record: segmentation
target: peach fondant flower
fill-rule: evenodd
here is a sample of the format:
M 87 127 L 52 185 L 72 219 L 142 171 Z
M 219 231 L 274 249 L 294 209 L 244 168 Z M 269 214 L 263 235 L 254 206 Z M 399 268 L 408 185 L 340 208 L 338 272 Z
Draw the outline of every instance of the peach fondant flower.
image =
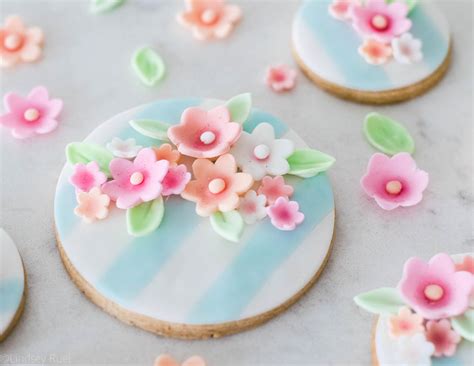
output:
M 249 190 L 253 183 L 253 179 L 249 174 L 243 173 L 237 173 L 237 166 L 234 157 L 228 153 L 216 159 L 218 160 L 214 163 L 206 159 L 199 159 L 195 160 L 192 166 L 195 180 L 189 182 L 182 194 L 183 198 L 190 201 L 196 202 L 196 211 L 199 216 L 209 216 L 218 211 L 227 212 L 236 209 L 239 203 L 239 196 Z
M 225 4 L 225 0 L 186 0 L 186 10 L 178 15 L 177 19 L 179 23 L 191 29 L 195 38 L 200 40 L 219 39 L 227 37 L 230 33 L 235 25 L 240 19 L 242 15 L 241 9 L 236 5 Z
M 257 195 L 255 191 L 251 190 L 246 193 L 246 195 L 240 199 L 239 207 L 239 211 L 243 218 L 246 224 L 253 224 L 258 221 L 264 218 L 267 214 L 265 207 L 267 200 L 265 196 L 261 194 Z
M 294 88 L 296 81 L 296 76 L 297 74 L 295 70 L 286 65 L 276 65 L 268 68 L 266 73 L 265 80 L 266 84 L 272 89 L 277 92 L 288 91 Z
M 427 173 L 417 168 L 416 163 L 408 153 L 399 153 L 391 158 L 381 153 L 376 153 L 371 158 L 369 162 L 366 175 L 362 176 L 361 183 L 362 187 L 367 194 L 374 199 L 380 207 L 386 210 L 391 210 L 400 206 L 406 207 L 415 205 L 421 201 L 423 193 L 428 184 L 429 178 Z
M 426 339 L 434 345 L 435 349 L 434 356 L 439 357 L 447 356 L 448 357 L 453 356 L 456 350 L 458 344 L 461 340 L 460 335 L 451 329 L 450 321 L 446 319 L 443 319 L 438 321 L 432 320 L 428 321 L 426 325 Z
M 188 184 L 191 178 L 191 173 L 188 172 L 185 165 L 182 164 L 178 166 L 173 166 L 169 167 L 168 171 L 165 177 L 162 182 L 163 189 L 161 194 L 164 196 L 168 196 L 174 194 L 181 194 L 185 188 L 186 184 Z
M 8 128 L 10 128 L 13 136 L 20 139 L 30 137 L 37 134 L 45 134 L 54 130 L 58 124 L 57 118 L 62 110 L 63 104 L 62 100 L 58 99 L 49 99 L 48 91 L 45 87 L 39 86 L 31 90 L 27 97 L 25 98 L 14 93 L 7 93 L 4 98 L 4 102 L 6 113 L 0 116 L 0 124 Z
M 154 152 L 155 151 L 157 160 L 167 160 L 170 164 L 170 166 L 176 165 L 180 159 L 180 155 L 179 151 L 175 150 L 170 144 L 166 143 L 165 143 L 158 147 L 153 147 Z
M 357 0 L 333 0 L 333 1 L 329 6 L 329 13 L 335 18 L 339 20 L 348 20 L 352 18 L 351 7 L 355 4 L 359 3 L 358 2 Z
M 196 107 L 192 107 L 185 110 L 182 115 L 180 124 L 169 128 L 168 132 L 168 136 L 173 143 L 177 146 L 180 153 L 196 158 L 213 158 L 226 153 L 230 150 L 231 145 L 235 143 L 239 138 L 242 130 L 241 125 L 235 122 L 231 122 L 229 110 L 224 106 L 220 106 L 208 111 Z
M 279 197 L 272 206 L 267 207 L 267 213 L 270 218 L 273 225 L 277 228 L 284 231 L 290 231 L 295 229 L 297 225 L 301 224 L 304 219 L 304 214 L 299 211 L 299 207 L 298 203 L 294 201 L 290 201 L 284 197 Z
M 415 39 L 410 33 L 405 33 L 398 38 L 394 38 L 391 43 L 393 50 L 393 54 L 396 61 L 403 64 L 410 64 L 422 61 L 423 55 L 421 51 L 422 43 L 419 39 Z
M 168 355 L 160 355 L 155 361 L 154 366 L 180 366 L 180 365 L 175 359 Z M 205 360 L 198 356 L 192 356 L 182 363 L 181 366 L 206 366 Z
M 459 271 L 464 271 L 469 272 L 472 274 L 474 274 L 474 257 L 470 255 L 466 255 L 461 263 L 457 263 L 456 266 L 456 270 Z
M 106 182 L 107 178 L 105 174 L 101 172 L 98 163 L 93 161 L 86 164 L 79 163 L 74 166 L 74 171 L 73 175 L 69 179 L 70 183 L 80 191 L 88 192 L 95 187 L 99 187 Z
M 389 60 L 392 55 L 392 48 L 378 41 L 370 39 L 366 39 L 363 43 L 358 49 L 359 54 L 364 58 L 367 63 L 374 65 L 380 65 L 385 63 Z
M 286 185 L 283 177 L 279 176 L 273 177 L 267 176 L 262 179 L 261 185 L 258 189 L 258 193 L 266 196 L 268 204 L 273 204 L 279 197 L 283 197 L 288 198 L 293 194 L 294 190 L 292 186 Z
M 402 307 L 397 315 L 391 316 L 389 319 L 389 325 L 390 335 L 395 338 L 402 336 L 409 336 L 420 332 L 424 332 L 423 321 L 423 317 L 418 314 L 414 313 L 407 307 Z
M 110 199 L 108 195 L 102 193 L 99 187 L 94 187 L 88 192 L 77 192 L 77 197 L 78 206 L 74 209 L 74 213 L 78 216 L 82 217 L 85 222 L 90 223 L 98 219 L 104 219 L 108 214 L 108 207 L 110 203 Z

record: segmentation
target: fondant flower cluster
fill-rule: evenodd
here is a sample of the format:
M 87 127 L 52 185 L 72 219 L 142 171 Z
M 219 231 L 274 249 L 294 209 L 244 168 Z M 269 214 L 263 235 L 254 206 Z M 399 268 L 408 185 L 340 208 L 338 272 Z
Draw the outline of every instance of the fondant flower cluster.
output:
M 351 23 L 353 27 L 363 39 L 362 45 L 358 49 L 359 54 L 370 64 L 375 65 L 379 65 L 387 63 L 392 57 L 398 62 L 402 64 L 410 64 L 419 62 L 423 59 L 422 48 L 422 43 L 419 39 L 415 39 L 409 32 L 412 26 L 412 22 L 409 18 L 409 14 L 411 10 L 407 2 L 400 0 L 396 1 L 376 0 L 369 0 L 365 1 L 355 0 L 333 0 L 329 7 L 329 13 L 335 18 L 339 20 Z M 416 4 L 412 0 L 411 4 Z

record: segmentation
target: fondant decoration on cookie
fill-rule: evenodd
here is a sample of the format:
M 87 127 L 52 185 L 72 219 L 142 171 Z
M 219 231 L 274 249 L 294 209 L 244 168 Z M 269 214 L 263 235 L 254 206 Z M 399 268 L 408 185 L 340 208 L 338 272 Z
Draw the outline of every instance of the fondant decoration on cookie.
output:
M 389 0 L 306 0 L 295 17 L 293 27 L 293 44 L 295 59 L 311 80 L 324 89 L 344 98 L 367 103 L 387 103 L 400 101 L 417 96 L 432 87 L 444 74 L 448 66 L 450 53 L 450 37 L 449 28 L 443 15 L 432 2 L 425 1 Z
M 20 17 L 15 15 L 12 15 L 7 17 L 4 24 L 0 29 L 0 67 L 11 67 L 19 63 L 23 62 L 27 63 L 36 61 L 40 58 L 42 50 L 42 44 L 44 40 L 43 31 L 37 27 L 31 27 L 27 28 Z
M 90 4 L 89 7 L 91 12 L 97 14 L 105 13 L 110 11 L 118 7 L 123 4 L 126 0 L 90 0 Z
M 99 187 L 95 187 L 86 192 L 82 191 L 77 192 L 77 198 L 78 206 L 74 209 L 74 213 L 78 216 L 82 217 L 85 222 L 89 223 L 106 218 L 109 212 L 108 208 L 110 203 L 110 197 L 107 195 L 102 193 Z
M 168 355 L 160 355 L 155 361 L 154 366 L 180 366 L 180 363 L 175 360 L 175 359 Z M 204 359 L 199 356 L 192 356 L 184 361 L 181 365 L 182 366 L 206 366 Z
M 299 211 L 299 204 L 294 201 L 290 201 L 285 197 L 279 197 L 274 203 L 267 208 L 267 213 L 270 218 L 273 225 L 277 228 L 284 231 L 294 230 L 296 226 L 302 223 L 304 219 L 304 214 Z
M 216 337 L 244 330 L 262 323 L 285 309 L 307 291 L 322 269 L 329 252 L 334 225 L 334 205 L 332 191 L 325 171 L 334 162 L 333 158 L 310 149 L 300 137 L 275 116 L 251 107 L 251 96 L 245 93 L 226 102 L 212 99 L 181 99 L 160 101 L 119 114 L 95 130 L 85 141 L 70 144 L 67 149 L 68 162 L 58 182 L 55 204 L 55 216 L 59 248 L 66 267 L 88 297 L 119 318 L 153 332 L 177 337 L 196 338 Z M 106 206 L 105 200 L 96 200 L 88 216 L 97 218 L 92 225 L 73 213 L 77 203 L 77 188 L 69 183 L 77 164 L 88 164 L 94 161 L 108 180 L 98 188 L 112 199 L 106 219 L 98 219 Z M 259 160 L 265 171 L 262 182 L 241 170 L 232 151 L 243 135 L 250 136 L 263 125 L 269 133 L 268 139 L 248 145 L 247 157 L 256 150 Z M 290 173 L 282 177 L 272 175 L 261 161 L 265 150 L 279 159 L 287 155 L 278 144 L 283 139 L 283 147 L 291 145 L 293 153 L 287 158 Z M 105 146 L 115 137 L 125 140 L 132 138 L 142 147 L 136 159 L 116 158 Z M 184 119 L 198 115 L 205 129 L 179 131 L 173 136 L 178 138 L 182 154 L 167 135 L 172 126 L 181 126 Z M 294 230 L 284 231 L 273 226 L 266 209 L 276 203 L 272 214 L 278 226 L 287 230 L 294 225 Z M 261 186 L 271 196 L 272 204 L 258 191 Z M 188 156 L 189 151 L 194 155 L 208 154 L 209 158 Z M 214 143 L 210 142 L 208 131 L 215 135 Z M 286 196 L 300 206 L 284 201 Z M 283 197 L 282 205 L 277 203 L 279 197 Z
M 130 159 L 134 158 L 142 148 L 142 146 L 136 144 L 136 140 L 132 138 L 124 140 L 120 139 L 121 138 L 114 137 L 106 146 L 108 150 L 112 152 L 112 154 L 116 157 Z
M 58 124 L 58 119 L 63 107 L 63 102 L 59 99 L 50 99 L 48 91 L 45 87 L 39 86 L 32 89 L 26 98 L 12 92 L 8 93 L 4 96 L 4 103 L 5 113 L 0 116 L 0 124 L 7 128 L 11 129 L 11 133 L 15 138 L 22 139 L 42 134 L 47 134 L 57 128 Z
M 293 89 L 296 83 L 296 75 L 297 75 L 295 70 L 286 65 L 279 65 L 275 66 L 272 66 L 267 69 L 265 79 L 266 84 L 273 90 L 277 92 L 289 91 Z
M 22 313 L 25 299 L 25 274 L 22 261 L 17 249 L 13 241 L 7 233 L 1 227 L 0 230 L 0 320 L 0 342 L 6 338 L 17 322 Z
M 204 40 L 221 39 L 225 38 L 230 34 L 234 27 L 240 20 L 242 16 L 242 11 L 237 5 L 231 4 L 227 4 L 225 0 L 185 0 L 186 6 L 186 10 L 177 16 L 177 21 L 182 25 L 190 29 L 194 37 L 199 40 Z
M 135 72 L 141 81 L 146 85 L 151 87 L 155 85 L 161 80 L 162 80 L 165 74 L 166 68 L 163 59 L 155 51 L 148 47 L 144 47 L 137 50 L 134 54 L 132 58 L 132 66 Z
M 410 365 L 419 364 L 428 365 L 445 356 L 447 363 L 468 364 L 472 359 L 472 344 L 468 343 L 474 341 L 474 308 L 470 306 L 470 299 L 474 294 L 474 272 L 464 270 L 462 262 L 473 260 L 473 254 L 451 256 L 442 253 L 433 257 L 428 263 L 418 258 L 410 258 L 405 264 L 402 277 L 396 288 L 383 288 L 358 295 L 354 300 L 359 306 L 368 311 L 379 315 L 374 337 L 374 360 L 376 364 L 405 364 Z
M 366 174 L 361 178 L 361 185 L 366 194 L 375 199 L 378 205 L 385 210 L 392 210 L 400 206 L 405 207 L 416 205 L 422 200 L 423 192 L 427 187 L 429 180 L 429 176 L 427 172 L 417 168 L 416 163 L 409 153 L 399 153 L 391 158 L 381 153 L 376 153 L 371 158 L 369 162 Z

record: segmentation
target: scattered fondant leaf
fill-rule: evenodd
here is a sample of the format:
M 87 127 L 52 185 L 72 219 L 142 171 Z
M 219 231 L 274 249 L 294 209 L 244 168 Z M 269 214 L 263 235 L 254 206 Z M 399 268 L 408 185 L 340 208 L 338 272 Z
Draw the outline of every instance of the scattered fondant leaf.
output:
M 227 240 L 234 242 L 238 242 L 243 232 L 244 228 L 244 221 L 242 217 L 238 211 L 234 210 L 229 212 L 217 212 L 213 214 L 210 218 L 211 224 L 215 232 Z
M 250 93 L 245 93 L 236 96 L 227 101 L 226 105 L 229 110 L 231 117 L 232 122 L 236 122 L 242 124 L 247 120 L 251 111 L 252 101 Z
M 354 300 L 358 306 L 370 312 L 378 314 L 394 314 L 398 313 L 399 309 L 405 305 L 404 301 L 400 296 L 397 289 L 393 288 L 381 288 L 357 295 Z
M 158 199 L 143 203 L 127 210 L 126 218 L 127 222 L 127 229 L 129 234 L 138 237 L 147 235 L 157 229 L 160 225 L 164 215 L 164 204 L 161 195 Z
M 132 58 L 132 64 L 133 68 L 140 79 L 145 85 L 149 86 L 153 86 L 162 79 L 165 73 L 165 66 L 163 61 L 161 57 L 154 51 L 150 48 L 144 47 L 135 52 Z
M 464 314 L 451 319 L 451 323 L 454 330 L 467 340 L 474 343 L 474 309 L 468 309 Z
M 90 0 L 90 11 L 97 14 L 106 12 L 112 10 L 117 7 L 123 4 L 125 0 Z
M 169 141 L 167 133 L 170 124 L 169 124 L 155 120 L 131 120 L 129 123 L 136 131 L 146 136 L 156 139 L 164 141 Z
M 390 155 L 394 155 L 400 152 L 407 152 L 411 154 L 414 152 L 415 146 L 413 139 L 405 128 L 400 124 L 385 116 L 374 112 L 367 115 L 364 122 L 364 132 L 368 140 L 374 147 L 383 152 Z
M 295 175 L 303 178 L 307 178 L 312 177 L 318 174 L 318 173 L 326 171 L 328 169 L 334 164 L 335 160 L 334 158 L 328 155 L 313 149 L 303 149 L 301 150 L 297 150 L 287 159 L 290 166 L 290 170 L 288 174 Z
M 82 163 L 86 164 L 93 161 L 97 162 L 99 164 L 101 171 L 105 173 L 110 176 L 109 165 L 114 156 L 110 151 L 103 147 L 99 145 L 90 143 L 78 142 L 67 144 L 66 151 L 66 156 L 69 163 L 73 165 L 78 163 Z

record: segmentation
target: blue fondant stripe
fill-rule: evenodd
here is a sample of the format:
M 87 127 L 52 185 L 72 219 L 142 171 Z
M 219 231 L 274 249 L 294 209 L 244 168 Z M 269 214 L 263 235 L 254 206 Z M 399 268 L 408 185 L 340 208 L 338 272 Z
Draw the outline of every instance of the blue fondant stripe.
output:
M 275 270 L 297 249 L 304 240 L 315 228 L 333 209 L 333 203 L 331 187 L 326 174 L 320 174 L 318 176 L 300 181 L 295 189 L 294 200 L 300 203 L 301 211 L 305 213 L 305 221 L 295 231 L 287 232 L 276 230 L 268 220 L 262 222 L 247 243 L 240 243 L 244 246 L 240 253 L 203 296 L 190 313 L 187 322 L 195 324 L 201 324 L 223 322 L 237 319 L 242 312 L 255 296 Z
M 66 183 L 61 186 L 58 186 L 56 194 L 54 206 L 55 208 L 55 218 L 56 228 L 58 232 L 58 236 L 63 239 L 67 237 L 71 232 L 74 227 L 74 225 L 80 222 L 80 218 L 74 214 L 74 209 L 77 205 L 76 198 L 75 189 L 73 185 L 66 181 Z
M 0 282 L 0 314 L 10 313 L 16 311 L 23 295 L 24 283 L 21 279 L 15 278 L 10 278 Z

